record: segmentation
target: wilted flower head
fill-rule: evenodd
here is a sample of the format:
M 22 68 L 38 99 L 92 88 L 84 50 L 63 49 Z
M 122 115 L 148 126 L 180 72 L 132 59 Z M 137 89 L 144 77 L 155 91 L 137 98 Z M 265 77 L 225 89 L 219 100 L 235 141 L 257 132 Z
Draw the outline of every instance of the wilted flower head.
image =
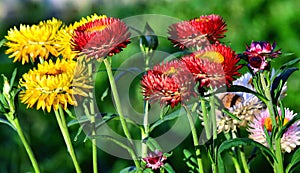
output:
M 265 127 L 269 134 L 272 133 L 272 123 L 270 115 L 268 111 L 269 110 L 263 110 L 258 115 L 257 113 L 253 122 L 249 123 L 249 128 L 248 130 L 250 134 L 249 138 L 251 138 L 256 141 L 268 147 L 270 147 L 267 142 L 266 135 L 264 131 Z M 300 145 L 300 121 L 297 121 L 286 130 L 281 139 L 281 144 L 282 150 L 287 152 L 289 153 L 298 145 Z M 284 109 L 285 115 L 283 122 L 283 126 L 295 116 L 297 115 L 287 108 Z M 281 118 L 281 112 L 280 108 L 278 108 L 279 116 L 277 119 L 278 122 L 278 118 Z
M 226 28 L 225 30 L 226 25 L 222 17 L 218 15 L 212 14 L 210 15 L 204 15 L 194 19 L 187 21 L 176 23 L 170 26 L 168 32 L 170 35 L 169 39 L 177 46 L 181 48 L 182 49 L 187 48 L 191 48 L 204 46 L 209 44 L 218 42 L 218 39 L 225 37 L 224 34 L 227 30 Z
M 234 131 L 239 127 L 246 127 L 246 126 L 249 122 L 253 120 L 255 113 L 259 112 L 264 106 L 264 104 L 254 95 L 249 93 L 243 92 L 229 92 L 227 93 L 217 94 L 217 97 L 221 100 L 224 105 L 224 107 L 228 109 L 231 113 L 235 115 L 239 120 L 233 118 L 219 111 L 217 111 L 217 123 L 218 131 L 219 133 L 223 131 L 225 132 Z M 236 85 L 243 86 L 253 91 L 255 91 L 254 87 L 252 85 L 252 76 L 250 73 L 246 73 L 238 79 L 234 81 L 233 80 L 233 85 Z
M 119 19 L 115 18 L 109 18 L 105 16 L 100 16 L 94 15 L 91 17 L 86 18 L 88 19 L 83 19 L 79 22 L 74 24 L 77 26 L 74 30 L 72 41 L 73 43 L 73 49 L 85 55 L 89 58 L 94 58 L 98 59 L 103 58 L 107 56 L 111 56 L 118 53 L 130 43 L 130 34 L 127 27 L 124 22 Z
M 268 65 L 268 58 L 274 58 L 278 57 L 279 54 L 281 54 L 280 50 L 274 51 L 274 50 L 276 46 L 276 42 L 274 42 L 271 46 L 271 43 L 264 41 L 259 41 L 255 42 L 252 42 L 250 46 L 247 45 L 246 47 L 246 51 L 244 53 L 248 58 L 249 65 L 253 70 L 255 72 L 262 70 L 264 70 Z
M 30 61 L 35 62 L 36 58 L 41 58 L 47 60 L 50 55 L 52 55 L 56 57 L 59 56 L 63 48 L 57 41 L 59 32 L 63 22 L 54 18 L 52 20 L 42 21 L 39 24 L 30 26 L 28 25 L 20 25 L 20 29 L 14 28 L 9 30 L 7 36 L 4 37 L 8 40 L 5 44 L 9 48 L 4 52 L 7 54 L 11 54 L 8 58 L 14 58 L 14 62 L 20 61 L 24 64 Z
M 165 156 L 163 156 L 162 152 L 156 149 L 154 152 L 149 152 L 147 157 L 142 159 L 146 162 L 146 165 L 147 167 L 153 169 L 151 170 L 155 170 L 159 168 L 164 165 L 163 161 L 164 161 L 168 158 Z
M 242 66 L 237 64 L 240 60 L 232 49 L 221 44 L 215 44 L 210 46 L 209 46 L 202 50 L 197 51 L 189 55 L 182 58 L 182 60 L 193 75 L 196 81 L 200 83 L 199 87 L 211 87 L 215 88 L 224 85 L 230 85 L 236 76 L 239 76 L 240 74 L 238 71 Z
M 20 87 L 24 87 L 26 89 L 20 92 L 20 96 L 21 102 L 27 104 L 27 108 L 28 107 L 32 108 L 36 103 L 36 108 L 37 110 L 41 108 L 50 112 L 52 108 L 57 111 L 60 104 L 66 110 L 68 105 L 78 105 L 74 97 L 74 96 L 78 95 L 83 96 L 88 96 L 86 91 L 92 87 L 90 83 L 88 75 L 86 70 L 82 70 L 83 66 L 77 66 L 77 62 L 70 60 L 63 60 L 57 59 L 56 63 L 51 60 L 42 64 L 38 64 L 38 67 L 31 70 L 27 73 L 25 73 L 20 81 Z
M 188 69 L 179 61 L 172 61 L 164 64 L 154 66 L 153 69 L 149 70 L 143 77 L 141 82 L 142 86 L 143 94 L 146 100 L 147 100 L 151 103 L 158 101 L 162 104 L 169 105 L 173 108 L 175 106 L 179 103 L 188 101 L 192 95 L 196 95 L 193 90 L 194 88 L 194 81 L 192 76 Z

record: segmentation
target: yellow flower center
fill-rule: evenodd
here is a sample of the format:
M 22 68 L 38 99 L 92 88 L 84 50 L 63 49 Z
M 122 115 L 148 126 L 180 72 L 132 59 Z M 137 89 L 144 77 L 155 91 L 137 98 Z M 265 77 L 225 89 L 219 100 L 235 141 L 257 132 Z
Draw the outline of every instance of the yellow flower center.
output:
M 92 27 L 87 29 L 87 32 L 90 32 L 101 31 L 107 27 L 109 25 L 96 25 Z
M 167 71 L 162 74 L 168 75 L 171 75 L 176 73 L 177 71 L 175 67 L 169 67 L 171 68 Z
M 54 69 L 56 68 L 52 69 L 54 68 L 50 69 L 44 74 L 46 75 L 57 76 L 55 75 L 61 74 L 65 72 L 63 69 Z
M 208 51 L 203 54 L 196 55 L 196 58 L 204 58 L 208 59 L 213 62 L 220 63 L 224 62 L 224 58 L 222 54 L 218 52 L 214 51 Z
M 264 121 L 264 125 L 269 133 L 270 132 L 272 131 L 272 121 L 270 117 L 267 117 Z M 283 125 L 287 124 L 288 120 L 289 121 L 286 117 L 283 122 Z M 278 117 L 276 117 L 276 121 L 278 122 Z

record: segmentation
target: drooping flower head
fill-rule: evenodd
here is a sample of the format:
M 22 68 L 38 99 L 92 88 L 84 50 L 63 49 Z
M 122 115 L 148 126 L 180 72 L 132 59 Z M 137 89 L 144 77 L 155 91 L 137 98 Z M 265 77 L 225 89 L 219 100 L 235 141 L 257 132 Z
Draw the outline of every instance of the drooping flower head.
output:
M 223 34 L 227 31 L 225 22 L 221 16 L 213 14 L 210 15 L 204 15 L 194 19 L 177 23 L 174 24 L 169 27 L 169 31 L 168 32 L 170 35 L 169 39 L 173 42 L 175 46 L 177 46 L 182 49 L 187 48 L 191 48 L 204 46 L 209 44 L 218 42 L 218 40 L 226 36 Z
M 68 105 L 78 105 L 74 97 L 74 96 L 78 95 L 87 97 L 87 90 L 91 88 L 88 75 L 86 70 L 80 69 L 84 67 L 77 65 L 77 62 L 69 60 L 64 60 L 57 59 L 56 63 L 51 60 L 42 64 L 38 64 L 38 67 L 31 70 L 23 75 L 20 81 L 20 87 L 24 87 L 26 89 L 20 92 L 20 98 L 21 102 L 27 104 L 27 107 L 32 108 L 35 104 L 38 111 L 41 108 L 50 112 L 52 108 L 55 110 L 57 110 L 60 104 L 66 110 Z
M 200 83 L 199 87 L 211 87 L 215 88 L 224 85 L 230 85 L 235 78 L 235 77 L 241 75 L 238 71 L 242 66 L 237 64 L 240 60 L 232 49 L 224 45 L 220 44 L 215 44 L 209 46 L 202 50 L 197 51 L 189 55 L 182 58 L 182 60 L 193 75 L 196 81 Z
M 72 41 L 73 43 L 73 49 L 85 55 L 89 58 L 94 58 L 98 59 L 103 58 L 107 56 L 111 56 L 118 53 L 130 43 L 130 34 L 127 27 L 124 22 L 119 19 L 115 18 L 111 18 L 104 16 L 100 16 L 94 15 L 86 19 L 83 19 L 79 22 L 74 24 L 74 26 L 78 26 L 74 30 Z
M 168 158 L 165 156 L 163 156 L 162 152 L 156 149 L 154 152 L 149 152 L 147 157 L 142 159 L 146 162 L 146 167 L 151 168 L 153 170 L 155 170 L 163 166 L 164 165 L 163 161 L 164 161 Z
M 185 66 L 179 61 L 174 61 L 168 62 L 164 64 L 154 66 L 153 69 L 149 70 L 143 77 L 141 82 L 144 98 L 151 103 L 159 101 L 161 104 L 170 105 L 172 108 L 180 103 L 188 101 L 192 95 L 196 95 L 193 90 L 194 88 L 194 83 L 193 76 Z
M 248 132 L 249 130 L 250 134 L 249 138 L 251 138 L 256 141 L 268 147 L 269 147 L 266 139 L 266 135 L 264 131 L 265 127 L 269 134 L 272 133 L 272 123 L 270 115 L 268 111 L 269 110 L 264 110 L 257 114 L 254 119 L 253 122 L 249 123 L 249 127 Z M 289 127 L 283 135 L 281 139 L 281 144 L 282 150 L 289 153 L 298 145 L 300 145 L 300 122 L 298 121 Z M 297 115 L 287 108 L 284 109 L 285 115 L 283 122 L 283 126 L 284 125 L 293 118 L 293 117 Z M 278 108 L 279 115 L 281 118 L 281 112 L 280 108 Z M 277 116 L 277 120 L 278 122 L 278 118 Z
M 258 41 L 254 42 L 254 40 L 249 47 L 247 44 L 246 48 L 246 52 L 245 50 L 244 55 L 246 55 L 248 59 L 249 67 L 251 67 L 255 73 L 258 71 L 266 69 L 268 66 L 268 58 L 274 58 L 278 57 L 281 53 L 280 50 L 275 51 L 276 43 L 275 41 L 271 46 L 271 43 L 270 42 L 262 41 Z
M 255 115 L 255 113 L 258 113 L 264 106 L 264 104 L 254 95 L 250 93 L 244 92 L 226 92 L 228 93 L 217 94 L 217 97 L 221 100 L 224 105 L 224 107 L 228 109 L 231 113 L 235 115 L 239 120 L 233 118 L 219 111 L 217 111 L 217 121 L 218 133 L 223 132 L 235 131 L 240 127 L 246 127 L 248 123 L 252 121 Z M 233 82 L 233 85 L 237 85 L 245 87 L 253 91 L 255 91 L 255 90 L 252 84 L 252 75 L 249 73 L 247 73 L 242 76 Z
M 24 64 L 30 61 L 35 62 L 36 58 L 41 58 L 46 61 L 51 54 L 55 57 L 59 56 L 62 49 L 61 45 L 57 43 L 57 35 L 60 31 L 62 25 L 62 21 L 54 18 L 52 20 L 42 21 L 39 24 L 30 26 L 21 24 L 19 30 L 15 27 L 9 30 L 7 36 L 4 37 L 8 40 L 5 44 L 8 48 L 5 52 L 7 54 L 11 54 L 8 58 L 14 58 L 13 62 L 20 61 Z

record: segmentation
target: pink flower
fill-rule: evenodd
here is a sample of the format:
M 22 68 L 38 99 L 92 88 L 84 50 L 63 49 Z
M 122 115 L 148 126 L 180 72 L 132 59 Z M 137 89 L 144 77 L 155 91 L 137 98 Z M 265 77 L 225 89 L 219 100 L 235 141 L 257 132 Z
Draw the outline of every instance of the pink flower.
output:
M 251 138 L 256 141 L 268 147 L 269 147 L 266 139 L 266 135 L 264 132 L 264 126 L 269 133 L 269 134 L 272 133 L 272 122 L 268 110 L 261 111 L 259 115 L 258 113 L 253 121 L 254 122 L 249 123 L 249 127 L 248 130 L 250 134 L 249 138 Z M 300 120 L 292 125 L 286 130 L 281 139 L 281 144 L 282 150 L 287 152 L 289 153 L 298 145 L 300 145 Z M 285 108 L 285 117 L 283 121 L 283 125 L 284 125 L 293 118 L 293 117 L 297 115 L 295 114 L 287 108 Z M 279 115 L 281 118 L 281 112 L 280 108 L 278 108 Z
M 151 170 L 155 170 L 159 168 L 164 165 L 163 161 L 167 159 L 166 156 L 163 156 L 162 152 L 156 149 L 154 152 L 149 152 L 147 157 L 142 159 L 147 163 L 146 165 L 147 167 L 153 169 Z

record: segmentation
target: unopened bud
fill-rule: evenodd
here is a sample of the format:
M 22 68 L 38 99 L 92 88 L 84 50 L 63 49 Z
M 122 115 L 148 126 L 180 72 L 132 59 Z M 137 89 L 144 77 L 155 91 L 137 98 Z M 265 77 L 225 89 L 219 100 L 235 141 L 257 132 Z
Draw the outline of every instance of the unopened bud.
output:
M 158 39 L 157 34 L 156 36 L 153 30 L 147 22 L 146 21 L 145 30 L 144 28 L 143 36 L 141 36 L 140 41 L 140 46 L 144 48 L 144 50 L 146 49 L 151 50 L 155 50 L 157 48 L 158 44 Z

